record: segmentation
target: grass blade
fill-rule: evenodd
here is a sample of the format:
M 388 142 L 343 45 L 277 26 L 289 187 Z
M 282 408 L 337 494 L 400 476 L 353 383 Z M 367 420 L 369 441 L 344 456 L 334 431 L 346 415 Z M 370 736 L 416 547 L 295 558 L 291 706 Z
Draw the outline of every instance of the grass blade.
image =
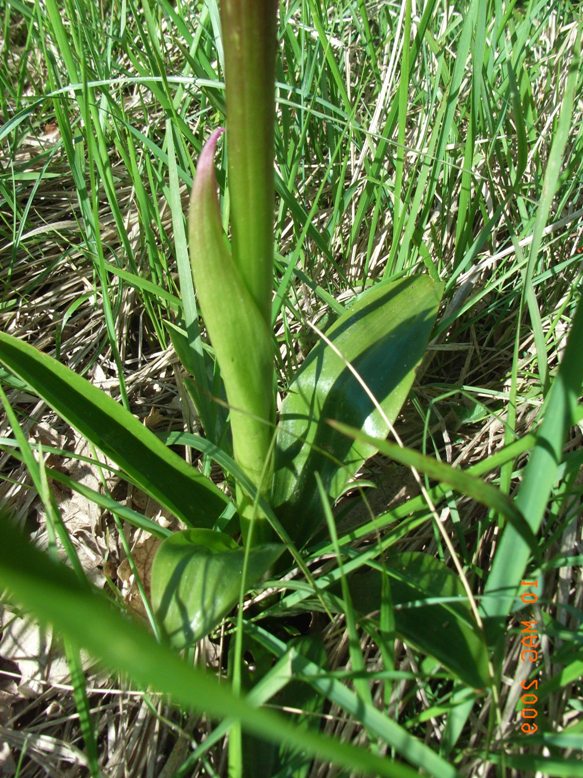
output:
M 537 543 L 533 532 L 522 513 L 508 496 L 492 485 L 467 472 L 397 444 L 372 438 L 359 430 L 333 420 L 328 420 L 331 426 L 350 437 L 376 446 L 379 451 L 400 464 L 411 467 L 485 505 L 506 517 L 527 547 L 534 555 L 538 555 Z
M 294 677 L 301 678 L 312 685 L 333 702 L 359 720 L 371 735 L 379 737 L 414 765 L 421 766 L 435 778 L 455 778 L 458 774 L 454 767 L 449 764 L 418 739 L 410 734 L 396 722 L 373 707 L 364 703 L 356 694 L 341 683 L 333 679 L 320 667 L 292 650 L 291 654 Z M 287 649 L 287 645 L 258 625 L 247 624 L 245 628 L 253 637 L 278 658 L 284 655 Z
M 522 483 L 515 501 L 516 506 L 526 518 L 532 533 L 537 533 L 541 525 L 549 498 L 557 477 L 562 457 L 562 447 L 569 429 L 577 418 L 577 401 L 583 382 L 583 361 L 581 357 L 581 344 L 583 340 L 583 301 L 580 301 L 573 321 L 564 356 L 548 397 L 543 421 L 537 436 L 537 441 L 524 472 Z M 485 589 L 485 596 L 482 600 L 482 607 L 487 617 L 505 617 L 512 609 L 517 589 L 526 569 L 529 557 L 529 547 L 524 538 L 513 525 L 504 530 Z

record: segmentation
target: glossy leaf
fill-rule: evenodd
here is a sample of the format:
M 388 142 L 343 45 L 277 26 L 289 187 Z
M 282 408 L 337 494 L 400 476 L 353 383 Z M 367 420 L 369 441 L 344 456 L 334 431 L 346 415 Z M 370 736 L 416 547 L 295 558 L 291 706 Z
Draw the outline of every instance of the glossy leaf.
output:
M 180 647 L 194 643 L 209 633 L 234 606 L 240 598 L 245 551 L 231 538 L 223 533 L 200 529 L 175 533 L 162 542 L 156 554 L 152 568 L 152 599 L 155 611 L 165 632 L 173 644 Z M 246 586 L 250 586 L 261 578 L 281 553 L 282 547 L 275 544 L 263 544 L 249 550 Z
M 440 288 L 425 275 L 375 287 L 363 294 L 352 306 L 326 333 L 334 348 L 322 341 L 315 346 L 297 374 L 283 403 L 277 435 L 277 453 L 273 503 L 288 532 L 301 546 L 316 529 L 324 518 L 314 475 L 318 471 L 329 497 L 336 500 L 347 481 L 376 449 L 372 444 L 351 441 L 328 424 L 328 418 L 341 421 L 376 437 L 385 437 L 390 430 L 361 384 L 346 365 L 348 361 L 375 397 L 391 423 L 395 420 L 413 383 L 415 369 L 424 353 L 435 318 L 440 297 Z
M 407 552 L 389 557 L 386 563 L 386 572 L 390 577 L 391 594 L 394 607 L 395 630 L 398 636 L 426 654 L 435 658 L 446 668 L 467 684 L 478 690 L 489 686 L 488 655 L 484 637 L 480 635 L 466 600 L 466 594 L 456 574 L 441 562 L 428 554 L 417 552 Z M 349 577 L 349 586 L 354 607 L 363 615 L 379 612 L 381 600 L 381 577 L 384 573 L 379 570 L 372 570 Z M 455 598 L 452 602 L 422 604 L 429 598 Z
M 105 393 L 54 359 L 31 346 L 7 334 L 0 333 L 0 363 L 26 382 L 61 416 L 73 427 L 119 466 L 135 484 L 190 526 L 212 526 L 227 504 L 227 499 L 209 479 L 199 473 L 174 452 L 166 447 L 147 427 Z
M 214 718 L 240 721 L 247 729 L 262 737 L 292 745 L 323 760 L 338 764 L 364 775 L 411 778 L 416 774 L 405 765 L 395 765 L 384 757 L 311 731 L 301 731 L 271 711 L 264 710 L 242 697 L 234 694 L 224 683 L 220 683 L 207 672 L 184 661 L 170 647 L 159 644 L 140 624 L 120 614 L 100 591 L 81 580 L 64 565 L 50 560 L 46 554 L 39 551 L 1 513 L 0 518 L 0 587 L 7 590 L 11 597 L 34 614 L 43 623 L 50 623 L 61 636 L 87 651 L 111 670 L 124 673 L 142 689 L 150 688 L 167 696 L 186 710 L 194 710 Z

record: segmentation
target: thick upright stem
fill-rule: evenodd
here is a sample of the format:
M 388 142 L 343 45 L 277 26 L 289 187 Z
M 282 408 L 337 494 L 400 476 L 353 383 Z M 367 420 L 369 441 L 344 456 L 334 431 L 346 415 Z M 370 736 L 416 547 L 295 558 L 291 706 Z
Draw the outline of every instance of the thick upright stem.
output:
M 233 261 L 267 328 L 271 332 L 271 300 L 273 281 L 275 67 L 278 0 L 223 0 L 221 7 L 222 36 L 224 55 L 227 115 L 227 141 Z M 255 424 L 265 437 L 266 431 L 273 430 L 275 421 L 275 385 L 272 371 L 268 384 L 264 389 L 272 398 L 268 415 L 256 419 Z M 270 495 L 273 469 L 273 456 L 269 445 L 264 452 L 262 477 L 254 480 L 266 498 Z M 251 517 L 257 513 L 241 493 L 238 500 L 244 536 L 248 535 Z M 259 542 L 269 535 L 269 529 L 263 520 L 255 524 L 253 543 Z M 236 423 L 233 427 L 235 453 L 248 445 L 245 441 L 236 441 Z M 253 410 L 244 408 L 243 413 Z
M 233 257 L 250 292 L 267 324 L 270 325 L 273 261 L 274 176 L 275 60 L 277 32 L 277 0 L 223 0 L 221 7 L 222 32 L 225 66 L 227 117 L 227 140 Z
M 235 459 L 262 496 L 270 499 L 273 478 L 272 440 L 275 426 L 275 390 L 271 325 L 271 297 L 273 281 L 274 133 L 275 107 L 274 103 L 277 18 L 277 0 L 222 0 L 221 10 L 227 103 L 227 138 L 232 238 L 231 251 L 224 240 L 217 198 L 212 156 L 219 133 L 213 135 L 202 152 L 194 185 L 190 214 L 190 250 L 195 284 L 205 322 L 224 381 L 229 406 Z M 247 494 L 238 486 L 237 499 L 244 538 L 254 544 L 270 537 L 270 527 Z

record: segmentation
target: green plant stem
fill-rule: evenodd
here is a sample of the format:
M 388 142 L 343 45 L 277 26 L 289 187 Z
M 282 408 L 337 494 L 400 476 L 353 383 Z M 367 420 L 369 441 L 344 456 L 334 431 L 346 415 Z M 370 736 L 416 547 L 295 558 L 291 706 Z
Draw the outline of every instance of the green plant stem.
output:
M 275 79 L 275 60 L 277 33 L 277 1 L 258 2 L 254 0 L 225 0 L 221 5 L 221 13 L 227 111 L 227 138 L 233 257 L 249 290 L 266 322 L 270 323 L 271 299 L 273 276 L 274 163 Z
M 227 139 L 232 238 L 231 254 L 224 250 L 217 220 L 219 213 L 208 186 L 212 175 L 204 175 L 205 165 L 199 166 L 191 210 L 191 251 L 195 280 L 203 314 L 223 377 L 231 411 L 231 424 L 235 457 L 263 495 L 269 497 L 273 475 L 271 441 L 275 420 L 275 390 L 271 336 L 271 300 L 273 283 L 274 203 L 274 180 L 275 62 L 277 34 L 277 0 L 224 0 L 221 5 L 221 16 L 227 110 Z M 244 537 L 255 544 L 270 534 L 266 521 L 251 534 L 250 527 L 257 517 L 257 511 L 242 490 L 237 489 L 237 500 Z M 215 277 L 217 259 L 222 259 L 223 283 L 219 291 Z M 234 308 L 229 329 L 223 315 L 225 306 Z M 198 232 L 212 230 L 208 243 L 200 242 Z M 216 133 L 208 151 L 210 166 Z M 242 365 L 242 361 L 250 362 L 250 368 Z M 206 197 L 198 185 L 207 190 Z

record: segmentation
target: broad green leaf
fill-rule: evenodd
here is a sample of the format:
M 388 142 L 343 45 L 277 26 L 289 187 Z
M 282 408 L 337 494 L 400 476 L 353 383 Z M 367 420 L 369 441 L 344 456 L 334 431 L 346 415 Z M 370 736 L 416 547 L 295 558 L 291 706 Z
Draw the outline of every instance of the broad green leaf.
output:
M 223 533 L 202 529 L 195 529 L 175 533 L 163 541 L 157 552 L 153 563 L 151 579 L 153 605 L 162 626 L 173 644 L 180 647 L 194 643 L 210 632 L 233 607 L 240 598 L 245 551 L 233 539 Z M 250 586 L 265 573 L 281 553 L 283 547 L 275 544 L 263 544 L 249 550 L 246 587 Z
M 220 683 L 206 672 L 184 661 L 169 647 L 158 643 L 141 625 L 118 612 L 102 593 L 88 583 L 81 582 L 76 575 L 62 564 L 52 561 L 29 542 L 2 513 L 0 517 L 0 586 L 44 624 L 50 623 L 63 638 L 71 639 L 72 644 L 85 649 L 112 671 L 124 673 L 142 689 L 149 688 L 166 695 L 185 710 L 193 710 L 217 719 L 229 718 L 241 722 L 246 729 L 268 739 L 292 745 L 323 760 L 343 766 L 359 774 L 395 778 L 414 778 L 416 772 L 404 765 L 396 765 L 385 758 L 312 731 L 301 731 L 271 711 L 263 710 L 240 696 L 234 695 L 225 683 Z M 444 778 L 457 775 L 454 770 Z
M 135 484 L 190 526 L 212 526 L 227 504 L 226 498 L 210 480 L 199 473 L 159 440 L 148 428 L 105 393 L 51 357 L 7 334 L 0 333 L 0 363 L 26 382 L 62 417 L 120 467 Z
M 484 637 L 480 636 L 468 605 L 463 587 L 455 573 L 434 557 L 421 552 L 406 552 L 389 557 L 386 563 L 386 572 L 390 577 L 391 594 L 394 606 L 395 630 L 398 636 L 435 659 L 464 682 L 477 690 L 490 685 L 487 648 Z M 381 603 L 381 575 L 386 574 L 378 569 L 349 576 L 349 585 L 354 607 L 364 616 L 379 611 Z M 423 604 L 429 598 L 453 598 L 453 602 L 435 602 Z
M 315 346 L 298 372 L 283 403 L 277 433 L 277 448 L 273 503 L 282 522 L 296 542 L 303 544 L 322 522 L 323 515 L 314 473 L 319 473 L 326 490 L 332 499 L 336 499 L 349 479 L 376 450 L 374 445 L 349 440 L 327 423 L 329 418 L 340 421 L 383 439 L 390 430 L 359 381 L 345 363 L 349 362 L 376 399 L 389 421 L 394 422 L 412 386 L 415 369 L 424 353 L 435 318 L 440 297 L 440 288 L 426 276 L 376 286 L 363 294 L 345 314 L 325 333 L 335 348 L 322 341 Z

